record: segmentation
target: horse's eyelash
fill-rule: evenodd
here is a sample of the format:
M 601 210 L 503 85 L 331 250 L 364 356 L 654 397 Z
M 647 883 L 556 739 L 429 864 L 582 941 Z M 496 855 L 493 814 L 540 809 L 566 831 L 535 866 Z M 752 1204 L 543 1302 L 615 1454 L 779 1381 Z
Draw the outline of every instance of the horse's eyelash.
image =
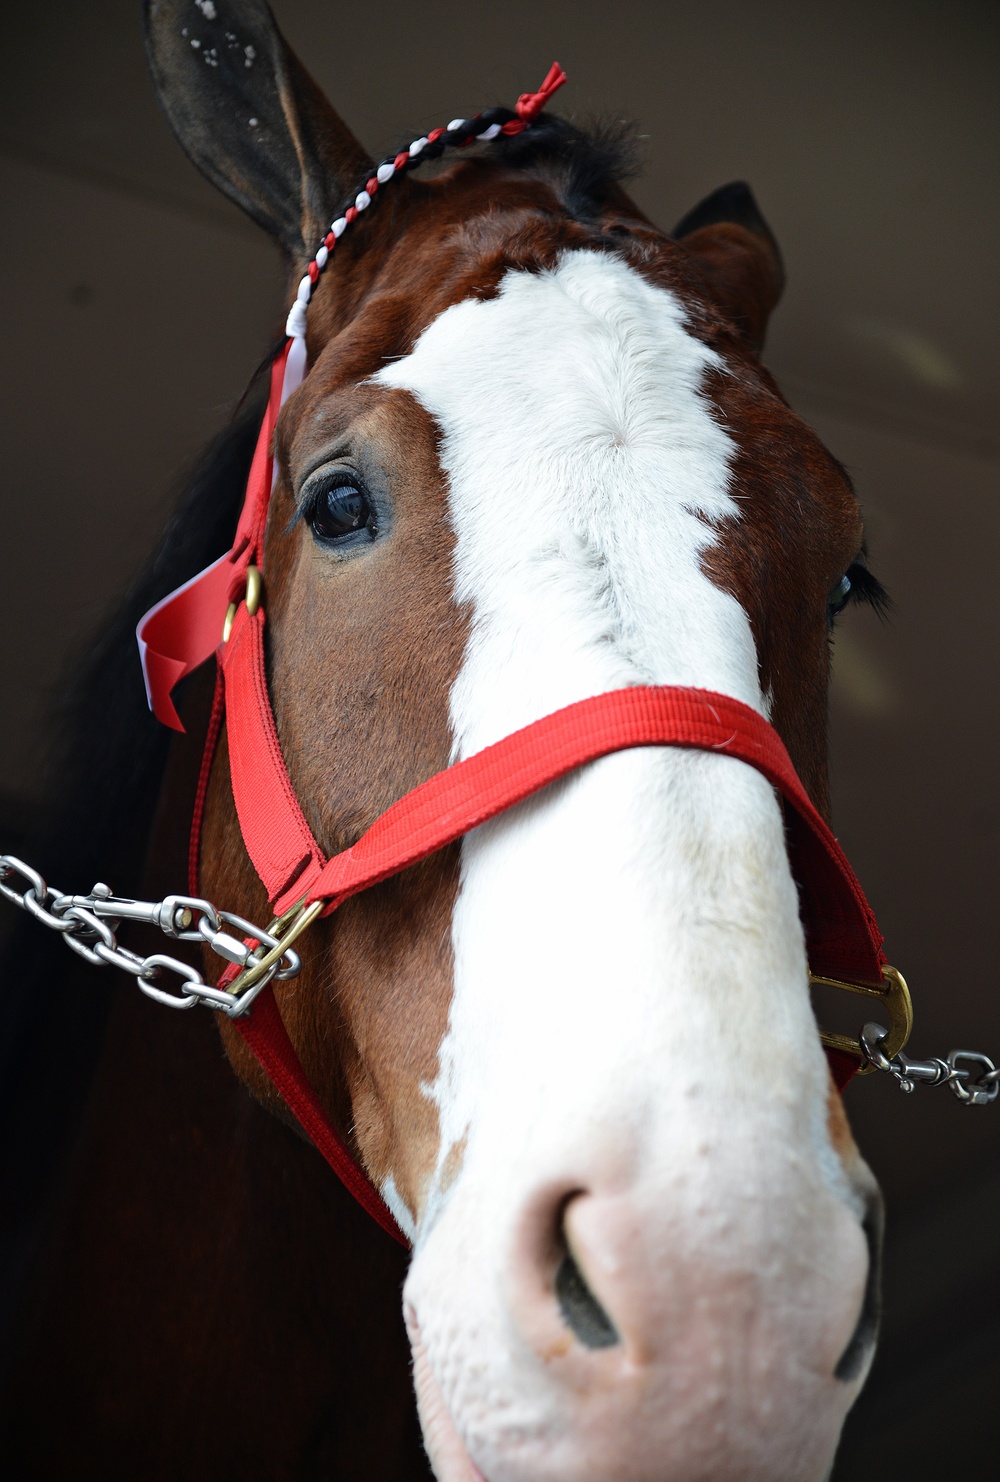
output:
M 859 561 L 852 564 L 847 573 L 851 586 L 848 601 L 852 603 L 865 604 L 871 607 L 881 619 L 886 619 L 892 611 L 892 600 L 887 590 L 863 562 Z

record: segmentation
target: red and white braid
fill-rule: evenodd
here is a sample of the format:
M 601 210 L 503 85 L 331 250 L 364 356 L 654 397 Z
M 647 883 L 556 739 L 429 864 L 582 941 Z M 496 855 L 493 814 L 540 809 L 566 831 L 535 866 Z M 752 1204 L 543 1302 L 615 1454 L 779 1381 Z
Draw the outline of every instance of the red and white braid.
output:
M 535 121 L 550 98 L 568 79 L 558 63 L 553 63 L 538 92 L 521 94 L 514 110 L 494 108 L 467 120 L 458 119 L 419 138 L 394 156 L 386 158 L 332 223 L 301 280 L 287 319 L 286 334 L 295 341 L 305 336 L 306 312 L 314 290 L 341 236 L 371 204 L 376 193 L 396 176 L 413 168 L 428 159 L 439 157 L 445 148 L 466 146 L 474 142 L 489 142 L 502 135 L 511 136 L 521 133 Z

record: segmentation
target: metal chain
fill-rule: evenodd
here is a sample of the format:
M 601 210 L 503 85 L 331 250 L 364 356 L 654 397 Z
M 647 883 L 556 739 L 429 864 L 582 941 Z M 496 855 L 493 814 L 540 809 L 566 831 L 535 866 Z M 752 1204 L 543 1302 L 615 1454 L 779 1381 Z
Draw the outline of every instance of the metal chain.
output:
M 117 966 L 134 976 L 142 993 L 171 1008 L 188 1009 L 201 1002 L 234 1018 L 246 1013 L 257 994 L 273 979 L 286 980 L 300 973 L 300 956 L 281 943 L 272 926 L 265 930 L 233 913 L 219 910 L 205 899 L 173 894 L 156 903 L 115 896 L 107 885 L 98 882 L 88 895 L 66 895 L 50 887 L 37 871 L 13 855 L 0 855 L 0 894 L 63 937 L 66 945 L 94 966 Z M 241 992 L 239 979 L 232 992 L 209 985 L 195 967 L 163 952 L 143 957 L 118 944 L 117 933 L 124 920 L 156 926 L 170 939 L 205 944 L 228 963 L 240 965 L 243 979 L 252 976 Z M 179 980 L 177 992 L 160 985 L 165 974 L 172 974 Z M 254 972 L 273 951 L 279 953 L 258 977 Z M 248 946 L 243 937 L 257 945 Z
M 925 1060 L 912 1059 L 901 1052 L 888 1058 L 880 1047 L 890 1033 L 884 1026 L 870 1022 L 865 1024 L 859 1037 L 859 1043 L 867 1061 L 873 1068 L 893 1076 L 904 1093 L 912 1093 L 917 1084 L 932 1086 L 947 1085 L 959 1101 L 968 1106 L 983 1106 L 995 1102 L 1000 1092 L 1000 1071 L 989 1057 L 979 1052 L 953 1049 L 944 1060 L 936 1056 Z
M 274 931 L 285 926 L 286 917 L 264 929 L 233 913 L 219 910 L 207 899 L 173 894 L 156 903 L 115 896 L 107 885 L 98 882 L 87 895 L 67 895 L 51 888 L 37 871 L 13 855 L 0 855 L 0 895 L 61 935 L 66 945 L 94 966 L 115 965 L 134 976 L 142 993 L 171 1008 L 188 1009 L 200 1003 L 236 1018 L 246 1013 L 256 996 L 273 979 L 286 980 L 300 973 L 301 959 Z M 859 1035 L 860 1048 L 868 1065 L 895 1078 L 903 1092 L 911 1094 L 917 1085 L 947 1086 L 961 1103 L 971 1106 L 991 1105 L 1000 1095 L 1000 1071 L 985 1053 L 953 1049 L 945 1059 L 914 1060 L 900 1052 L 889 1058 L 881 1048 L 890 1031 L 880 1024 L 868 1022 Z M 206 944 L 225 961 L 240 966 L 241 975 L 230 992 L 207 984 L 198 969 L 166 953 L 141 956 L 118 944 L 117 933 L 124 920 L 156 926 L 170 939 Z M 179 979 L 177 992 L 158 985 L 169 972 Z M 10 881 L 18 879 L 24 884 L 20 890 Z M 294 925 L 287 935 L 298 934 Z

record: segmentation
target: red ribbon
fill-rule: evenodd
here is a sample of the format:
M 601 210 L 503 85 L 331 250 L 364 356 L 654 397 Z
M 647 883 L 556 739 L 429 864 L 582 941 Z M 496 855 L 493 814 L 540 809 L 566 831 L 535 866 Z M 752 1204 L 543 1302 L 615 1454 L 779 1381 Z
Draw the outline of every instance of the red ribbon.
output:
M 538 92 L 521 94 L 515 106 L 516 115 L 526 124 L 530 123 L 547 104 L 552 95 L 567 82 L 566 73 L 557 62 L 553 62 Z
M 553 62 L 538 92 L 521 94 L 515 106 L 516 118 L 503 125 L 500 132 L 511 137 L 523 132 L 544 108 L 553 94 L 567 81 L 566 75 L 558 63 Z

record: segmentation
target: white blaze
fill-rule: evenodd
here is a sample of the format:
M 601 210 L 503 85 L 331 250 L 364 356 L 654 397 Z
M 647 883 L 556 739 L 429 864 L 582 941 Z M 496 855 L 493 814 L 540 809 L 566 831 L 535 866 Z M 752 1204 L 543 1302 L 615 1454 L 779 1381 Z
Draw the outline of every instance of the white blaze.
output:
M 735 1326 L 758 1323 L 761 1364 L 782 1367 L 777 1333 L 806 1319 L 783 1309 L 785 1279 L 817 1257 L 813 1225 L 854 1199 L 825 1129 L 826 1071 L 808 1001 L 803 941 L 777 800 L 758 772 L 729 758 L 665 748 L 625 752 L 596 762 L 465 838 L 453 930 L 455 989 L 433 1097 L 441 1122 L 440 1174 L 452 1146 L 465 1142 L 462 1170 L 452 1188 L 430 1187 L 420 1213 L 408 1297 L 417 1306 L 428 1357 L 460 1433 L 490 1480 L 542 1476 L 580 1428 L 574 1405 L 523 1336 L 505 1280 L 525 1203 L 544 1188 L 626 1195 L 652 1237 L 644 1299 L 661 1311 L 664 1342 L 685 1322 L 704 1260 L 716 1294 L 733 1274 L 728 1310 Z M 683 684 L 723 691 L 764 712 L 750 623 L 739 603 L 704 575 L 701 556 L 718 537 L 712 524 L 740 516 L 727 484 L 734 443 L 711 412 L 704 381 L 724 364 L 687 330 L 681 303 L 612 256 L 572 251 L 552 271 L 508 273 L 496 297 L 450 307 L 378 381 L 410 390 L 437 421 L 455 534 L 454 591 L 472 615 L 468 649 L 450 701 L 459 758 L 570 702 L 629 684 Z M 742 1475 L 806 1479 L 813 1413 L 802 1413 L 795 1473 L 758 1422 L 753 1376 L 708 1375 L 667 1362 L 656 1442 L 669 1455 L 671 1429 L 701 1421 L 709 1453 L 723 1408 L 730 1438 L 745 1431 Z M 705 1477 L 728 1473 L 706 1452 Z M 747 1291 L 747 1249 L 759 1267 Z

